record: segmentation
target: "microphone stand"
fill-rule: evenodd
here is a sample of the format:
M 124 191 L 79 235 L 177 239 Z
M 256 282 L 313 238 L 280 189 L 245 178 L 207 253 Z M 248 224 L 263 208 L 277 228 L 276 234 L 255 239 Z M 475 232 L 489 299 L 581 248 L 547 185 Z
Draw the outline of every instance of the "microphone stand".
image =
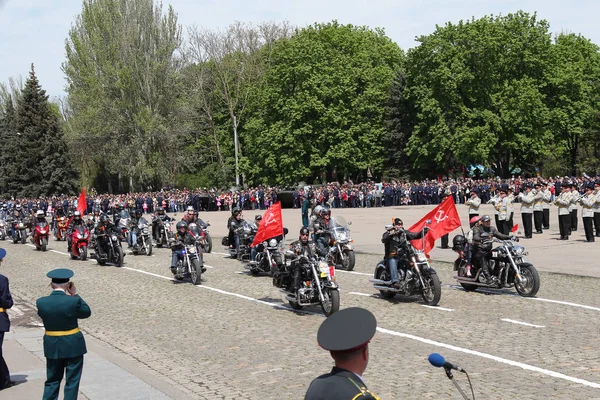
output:
M 447 367 L 444 368 L 447 376 L 449 378 L 465 400 L 469 400 L 469 399 L 454 378 L 450 368 L 446 368 Z

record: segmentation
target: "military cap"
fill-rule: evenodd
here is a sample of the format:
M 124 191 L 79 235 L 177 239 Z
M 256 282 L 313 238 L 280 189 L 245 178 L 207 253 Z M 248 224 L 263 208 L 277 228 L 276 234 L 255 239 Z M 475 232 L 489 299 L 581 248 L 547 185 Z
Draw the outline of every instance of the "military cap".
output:
M 377 325 L 375 316 L 369 311 L 365 309 L 356 307 L 352 307 L 337 312 L 328 317 L 321 325 L 318 331 L 317 338 L 318 343 L 323 349 L 331 351 L 350 351 L 359 349 L 367 345 L 375 334 Z
M 47 273 L 47 277 L 52 279 L 53 284 L 54 283 L 67 283 L 69 280 L 74 274 L 72 270 L 63 268 L 59 268 L 51 271 Z
M 594 185 L 597 186 L 595 185 L 600 186 L 600 181 L 595 181 Z
M 538 181 L 539 182 L 536 182 L 534 186 L 537 187 L 541 187 L 542 185 L 542 183 Z
M 0 260 L 1 260 L 5 257 L 7 253 L 5 249 L 4 248 L 0 248 Z
M 508 188 L 508 186 L 504 184 L 500 186 L 499 191 L 502 192 L 507 192 Z
M 586 185 L 585 184 L 585 189 L 589 189 L 594 190 L 594 184 L 590 183 Z

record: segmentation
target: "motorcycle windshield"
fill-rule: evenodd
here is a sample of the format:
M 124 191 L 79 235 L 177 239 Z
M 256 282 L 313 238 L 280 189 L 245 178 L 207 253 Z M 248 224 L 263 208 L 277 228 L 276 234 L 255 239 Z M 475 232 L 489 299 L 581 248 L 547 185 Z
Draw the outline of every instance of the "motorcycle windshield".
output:
M 141 217 L 138 221 L 138 228 L 142 229 L 147 228 L 149 224 L 147 220 L 145 218 Z
M 346 241 L 350 239 L 350 236 L 347 222 L 343 217 L 337 216 L 339 217 L 332 217 L 329 222 L 328 229 L 331 233 L 333 237 L 336 241 Z
M 199 236 L 200 232 L 200 227 L 195 223 L 190 223 L 188 226 L 188 230 L 193 233 L 194 236 Z
M 47 227 L 48 225 L 48 223 L 46 222 L 38 222 L 37 224 L 41 229 L 42 227 L 42 229 Z

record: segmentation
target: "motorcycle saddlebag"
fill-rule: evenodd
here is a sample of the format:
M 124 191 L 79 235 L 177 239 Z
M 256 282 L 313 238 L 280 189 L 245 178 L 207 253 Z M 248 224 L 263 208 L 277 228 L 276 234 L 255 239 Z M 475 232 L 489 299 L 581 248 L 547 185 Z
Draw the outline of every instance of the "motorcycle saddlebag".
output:
M 229 246 L 229 241 L 227 236 L 226 236 L 224 237 L 223 237 L 221 242 L 222 246 Z

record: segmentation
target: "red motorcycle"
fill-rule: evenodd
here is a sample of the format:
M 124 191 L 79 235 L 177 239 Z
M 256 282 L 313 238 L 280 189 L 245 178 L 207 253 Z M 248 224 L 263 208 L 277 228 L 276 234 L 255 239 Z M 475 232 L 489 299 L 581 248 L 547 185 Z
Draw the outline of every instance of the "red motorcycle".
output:
M 49 226 L 47 222 L 38 222 L 35 227 L 33 241 L 35 245 L 37 250 L 46 251 L 49 235 Z
M 79 259 L 83 261 L 87 260 L 87 252 L 89 245 L 90 235 L 88 229 L 82 226 L 79 226 L 73 231 L 72 236 L 71 247 L 69 252 L 71 259 Z

